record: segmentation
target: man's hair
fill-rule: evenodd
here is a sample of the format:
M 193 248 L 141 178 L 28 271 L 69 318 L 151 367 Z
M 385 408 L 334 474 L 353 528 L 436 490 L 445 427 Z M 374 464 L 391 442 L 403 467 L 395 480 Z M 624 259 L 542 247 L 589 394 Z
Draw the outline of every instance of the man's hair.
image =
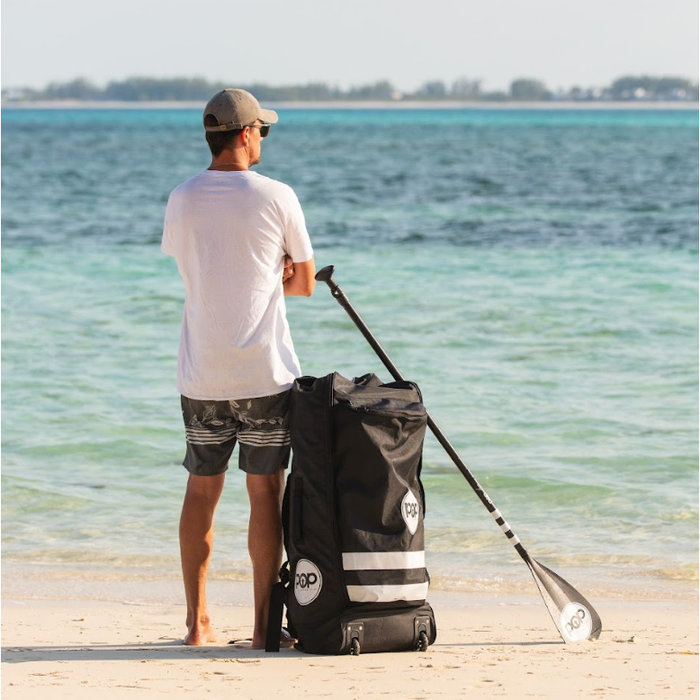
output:
M 213 157 L 218 157 L 223 151 L 232 146 L 236 138 L 242 131 L 242 129 L 217 132 L 205 132 L 205 137 Z M 218 121 L 213 115 L 208 114 L 204 119 L 204 126 L 218 126 Z

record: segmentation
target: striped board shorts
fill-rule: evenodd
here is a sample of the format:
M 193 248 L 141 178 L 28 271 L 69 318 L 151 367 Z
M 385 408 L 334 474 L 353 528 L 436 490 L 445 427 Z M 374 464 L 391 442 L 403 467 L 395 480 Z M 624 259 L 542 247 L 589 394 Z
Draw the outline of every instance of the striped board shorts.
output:
M 272 396 L 257 398 L 217 401 L 192 399 L 182 396 L 181 403 L 186 436 L 187 450 L 183 464 L 190 473 L 203 476 L 217 475 L 226 471 L 235 445 L 239 443 L 239 468 L 248 474 L 263 475 L 272 475 L 281 467 L 286 468 L 290 455 L 289 410 L 290 390 Z

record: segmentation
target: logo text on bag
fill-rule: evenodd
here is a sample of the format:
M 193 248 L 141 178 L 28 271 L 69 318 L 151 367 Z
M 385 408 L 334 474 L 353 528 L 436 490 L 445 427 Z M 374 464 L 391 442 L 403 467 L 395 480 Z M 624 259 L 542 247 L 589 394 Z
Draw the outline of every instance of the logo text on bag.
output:
M 404 497 L 401 504 L 401 514 L 406 524 L 409 531 L 412 535 L 416 533 L 419 524 L 420 508 L 419 503 L 413 493 L 409 490 Z
M 310 604 L 316 599 L 321 591 L 322 585 L 322 576 L 320 571 L 317 566 L 307 559 L 300 559 L 296 566 L 294 581 L 294 594 L 299 604 L 303 606 Z

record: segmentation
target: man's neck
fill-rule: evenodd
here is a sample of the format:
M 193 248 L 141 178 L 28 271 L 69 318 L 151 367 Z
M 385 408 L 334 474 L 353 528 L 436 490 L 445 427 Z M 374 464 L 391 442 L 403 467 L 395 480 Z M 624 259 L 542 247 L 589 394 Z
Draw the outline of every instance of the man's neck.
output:
M 240 163 L 234 162 L 216 161 L 218 160 L 213 159 L 211 164 L 208 169 L 210 170 L 231 171 L 247 171 L 248 167 L 245 165 Z
M 244 152 L 227 150 L 217 156 L 213 156 L 209 170 L 235 171 L 244 171 L 249 169 L 249 160 Z

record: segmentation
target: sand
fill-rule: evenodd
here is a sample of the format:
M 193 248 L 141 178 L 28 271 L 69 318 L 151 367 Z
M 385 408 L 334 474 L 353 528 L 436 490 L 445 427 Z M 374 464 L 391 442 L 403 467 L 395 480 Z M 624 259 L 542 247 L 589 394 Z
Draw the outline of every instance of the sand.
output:
M 429 597 L 437 614 L 438 640 L 428 651 L 329 657 L 308 655 L 289 648 L 272 655 L 246 648 L 245 642 L 227 643 L 249 637 L 253 609 L 247 604 L 211 606 L 221 641 L 202 647 L 185 647 L 179 642 L 184 629 L 184 607 L 175 601 L 130 603 L 113 600 L 108 588 L 103 600 L 89 599 L 23 600 L 14 584 L 2 604 L 2 698 L 8 700 L 75 698 L 223 698 L 239 700 L 266 700 L 281 696 L 303 700 L 399 698 L 403 700 L 468 698 L 472 700 L 491 698 L 673 698 L 698 697 L 698 610 L 696 600 L 592 600 L 604 623 L 600 640 L 569 645 L 562 643 L 539 597 L 434 593 Z

